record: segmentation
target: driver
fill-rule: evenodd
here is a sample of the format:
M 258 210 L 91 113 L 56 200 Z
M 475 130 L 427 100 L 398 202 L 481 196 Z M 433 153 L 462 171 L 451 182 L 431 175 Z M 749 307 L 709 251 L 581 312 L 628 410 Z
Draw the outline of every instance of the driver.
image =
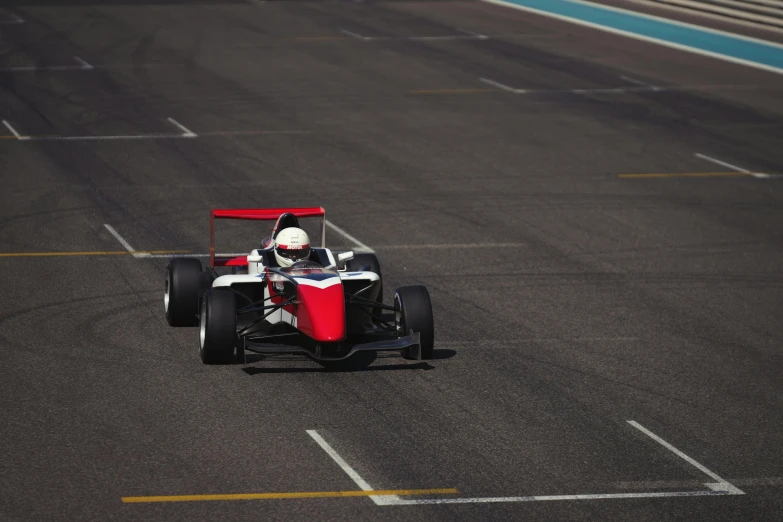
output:
M 288 227 L 278 233 L 275 240 L 274 253 L 276 260 L 280 267 L 289 267 L 298 261 L 307 260 L 311 252 L 309 235 L 303 230 L 296 227 Z

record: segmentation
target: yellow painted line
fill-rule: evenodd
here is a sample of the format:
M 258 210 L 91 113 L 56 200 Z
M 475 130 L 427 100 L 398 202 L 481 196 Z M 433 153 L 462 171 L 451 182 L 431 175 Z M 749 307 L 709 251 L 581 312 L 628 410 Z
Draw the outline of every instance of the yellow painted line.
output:
M 620 174 L 619 178 L 664 178 L 687 177 L 725 177 L 748 176 L 752 176 L 758 173 L 744 172 L 697 172 L 693 173 L 657 173 L 625 174 Z
M 120 255 L 149 254 L 182 254 L 189 253 L 189 250 L 150 250 L 148 251 L 136 251 L 132 252 L 124 251 L 91 251 L 69 252 L 22 252 L 0 253 L 0 257 L 48 257 L 71 256 L 97 256 Z
M 198 501 L 258 500 L 285 499 L 330 498 L 363 497 L 370 496 L 391 496 L 398 495 L 402 496 L 413 495 L 448 494 L 455 494 L 459 491 L 455 488 L 439 488 L 437 489 L 378 490 L 362 491 L 357 490 L 345 491 L 288 492 L 235 494 L 213 494 L 166 496 L 150 496 L 120 497 L 123 503 L 181 502 Z
M 496 92 L 500 91 L 497 89 L 423 89 L 421 90 L 413 90 L 409 92 L 412 94 L 468 94 L 477 93 Z

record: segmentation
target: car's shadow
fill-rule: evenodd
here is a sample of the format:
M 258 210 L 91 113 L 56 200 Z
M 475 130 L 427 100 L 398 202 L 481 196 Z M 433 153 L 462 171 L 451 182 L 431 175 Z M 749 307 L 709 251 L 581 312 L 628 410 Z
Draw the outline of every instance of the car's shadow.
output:
M 387 364 L 372 364 L 380 359 L 400 359 L 399 354 L 378 354 L 370 352 L 358 354 L 345 361 L 322 363 L 317 367 L 284 367 L 250 366 L 243 367 L 242 371 L 249 375 L 284 373 L 302 373 L 325 372 L 335 373 L 416 370 L 430 371 L 437 368 L 426 361 L 415 361 Z M 252 364 L 260 362 L 276 362 L 311 361 L 305 356 L 268 356 L 247 353 L 245 357 L 245 364 Z M 457 351 L 445 349 L 439 350 L 435 349 L 431 360 L 443 360 L 453 358 Z

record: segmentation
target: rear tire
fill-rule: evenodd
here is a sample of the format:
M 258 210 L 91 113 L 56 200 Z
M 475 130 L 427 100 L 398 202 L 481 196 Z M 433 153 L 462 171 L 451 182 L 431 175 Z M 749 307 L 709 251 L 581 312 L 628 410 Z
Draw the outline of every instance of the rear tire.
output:
M 234 352 L 236 337 L 236 300 L 234 292 L 226 289 L 212 288 L 205 293 L 201 309 L 200 320 L 200 348 L 199 353 L 204 364 L 225 364 L 231 362 Z
M 355 254 L 353 259 L 347 261 L 345 265 L 347 271 L 355 272 L 362 271 L 367 271 L 372 272 L 378 275 L 380 279 L 380 285 L 379 292 L 376 298 L 376 303 L 383 304 L 383 280 L 379 261 L 376 255 L 369 253 Z M 382 309 L 375 306 L 373 309 L 373 316 L 380 320 Z
M 420 333 L 420 350 L 422 359 L 431 359 L 434 351 L 434 325 L 431 301 L 426 287 L 419 285 L 398 288 L 395 294 L 396 322 L 400 331 L 401 336 L 409 335 L 411 331 Z M 402 350 L 403 357 L 413 358 L 413 353 L 410 347 Z
M 172 326 L 180 327 L 187 326 L 199 326 L 199 298 L 205 278 L 201 263 L 198 259 L 188 258 L 173 258 L 169 263 L 166 270 L 166 277 L 164 299 L 164 308 L 167 321 Z

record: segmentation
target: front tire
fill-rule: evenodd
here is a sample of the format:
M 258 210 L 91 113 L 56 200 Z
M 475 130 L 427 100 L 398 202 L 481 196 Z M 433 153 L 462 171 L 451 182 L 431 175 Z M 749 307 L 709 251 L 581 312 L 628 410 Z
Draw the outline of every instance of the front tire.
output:
M 226 289 L 215 288 L 209 290 L 205 293 L 201 309 L 200 320 L 200 348 L 199 353 L 204 364 L 225 364 L 230 362 L 233 356 L 236 338 L 236 300 L 234 292 Z
M 398 288 L 395 294 L 395 319 L 401 336 L 409 335 L 411 331 L 419 333 L 420 337 L 420 344 L 419 348 L 422 359 L 431 359 L 434 351 L 434 323 L 430 297 L 426 287 L 419 285 Z M 402 353 L 405 358 L 413 358 L 412 348 L 405 348 Z
M 164 298 L 164 308 L 167 321 L 170 325 L 175 327 L 194 326 L 199 325 L 199 295 L 203 285 L 204 274 L 201 263 L 198 259 L 188 258 L 173 258 L 169 263 L 166 270 L 166 278 Z

